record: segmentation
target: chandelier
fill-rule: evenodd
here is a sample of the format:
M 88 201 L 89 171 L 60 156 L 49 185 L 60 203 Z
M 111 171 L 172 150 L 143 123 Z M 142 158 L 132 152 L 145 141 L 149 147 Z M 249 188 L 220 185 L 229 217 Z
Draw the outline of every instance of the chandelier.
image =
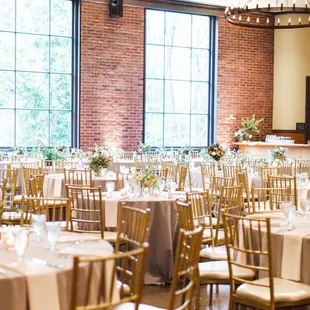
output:
M 249 0 L 239 1 L 239 3 L 236 7 L 232 6 L 225 9 L 225 19 L 230 23 L 234 25 L 252 28 L 288 29 L 310 27 L 310 0 Z

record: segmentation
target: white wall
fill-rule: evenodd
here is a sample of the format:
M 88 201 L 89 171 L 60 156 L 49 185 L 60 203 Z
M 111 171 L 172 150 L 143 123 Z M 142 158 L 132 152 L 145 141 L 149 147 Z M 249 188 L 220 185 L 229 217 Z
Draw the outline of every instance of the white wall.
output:
M 282 130 L 296 130 L 296 122 L 305 122 L 305 110 L 306 76 L 310 76 L 310 28 L 299 29 L 275 30 L 274 72 L 274 94 L 273 117 L 273 129 Z

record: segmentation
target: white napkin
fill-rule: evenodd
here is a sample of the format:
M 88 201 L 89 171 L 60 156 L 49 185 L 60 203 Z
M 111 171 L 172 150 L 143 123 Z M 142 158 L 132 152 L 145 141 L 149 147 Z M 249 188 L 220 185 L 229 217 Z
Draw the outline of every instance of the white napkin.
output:
M 105 226 L 108 227 L 117 227 L 118 209 L 118 204 L 119 200 L 111 199 L 113 200 L 107 199 L 104 201 L 105 215 Z
M 58 240 L 57 243 L 66 243 L 77 242 L 90 241 L 94 241 L 101 240 L 101 236 L 97 235 L 85 234 L 77 233 L 73 233 L 71 234 L 61 235 Z
M 61 193 L 62 189 L 63 178 L 55 178 L 54 181 L 54 197 L 61 197 Z
M 45 266 L 41 266 L 28 261 L 23 262 L 3 264 L 2 265 L 7 268 L 19 272 L 25 275 L 27 280 L 28 295 L 29 303 L 29 309 L 34 310 L 60 310 L 59 298 L 58 291 L 57 276 L 56 269 L 52 267 Z M 42 285 L 45 285 L 43 290 Z
M 285 279 L 296 281 L 300 281 L 301 265 L 302 241 L 304 237 L 310 234 L 310 227 L 305 227 L 303 228 L 299 227 L 298 229 L 291 231 L 285 232 L 284 236 L 283 247 L 282 260 L 281 277 Z

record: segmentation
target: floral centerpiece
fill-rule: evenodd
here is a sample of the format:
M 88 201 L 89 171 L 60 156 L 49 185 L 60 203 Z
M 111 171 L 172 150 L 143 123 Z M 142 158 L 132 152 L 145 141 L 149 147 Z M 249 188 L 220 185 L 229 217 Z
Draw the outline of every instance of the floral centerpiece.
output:
M 135 181 L 140 185 L 140 192 L 141 196 L 143 192 L 143 188 L 155 189 L 154 188 L 157 183 L 157 176 L 153 174 L 150 170 L 146 170 L 145 174 L 139 174 L 135 177 Z
M 143 154 L 147 153 L 151 150 L 151 146 L 145 143 L 139 142 L 138 141 L 137 152 L 143 153 Z
M 16 147 L 14 148 L 13 149 L 13 154 L 16 155 L 20 156 L 24 155 L 25 151 L 25 148 L 20 147 Z
M 235 133 L 234 131 L 234 136 L 237 140 L 238 138 L 238 141 L 242 142 L 245 138 L 246 140 L 247 135 L 246 130 L 243 128 L 238 129 Z
M 211 145 L 207 148 L 208 154 L 208 155 L 212 157 L 212 159 L 218 162 L 223 156 L 224 156 L 225 152 L 224 148 L 218 143 L 214 143 L 216 144 Z
M 277 160 L 284 161 L 286 158 L 285 154 L 286 150 L 285 148 L 281 147 L 280 148 L 276 148 L 272 149 L 272 156 L 274 160 Z
M 95 174 L 99 175 L 102 169 L 108 169 L 111 167 L 113 160 L 112 156 L 105 150 L 99 150 L 93 154 L 91 158 L 89 166 Z
M 241 142 L 245 139 L 250 139 L 252 138 L 254 134 L 259 134 L 260 132 L 258 128 L 258 127 L 262 121 L 263 123 L 264 119 L 262 118 L 258 120 L 257 121 L 255 114 L 251 114 L 253 115 L 249 118 L 243 118 L 241 119 L 241 123 L 243 127 L 237 130 L 234 134 L 235 138 L 236 138 Z

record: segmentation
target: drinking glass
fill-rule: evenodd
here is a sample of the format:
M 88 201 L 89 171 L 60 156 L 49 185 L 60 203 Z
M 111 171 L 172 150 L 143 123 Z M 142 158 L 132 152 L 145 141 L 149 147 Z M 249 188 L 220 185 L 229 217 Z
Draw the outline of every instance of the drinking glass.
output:
M 60 222 L 49 222 L 45 223 L 47 239 L 50 245 L 50 250 L 53 251 L 55 250 L 55 245 L 57 240 L 58 240 L 61 227 Z
M 27 229 L 21 228 L 15 232 L 14 233 L 14 246 L 17 253 L 18 259 L 18 261 L 22 261 L 24 253 L 28 245 L 29 238 L 28 234 L 30 233 L 26 230 Z
M 108 198 L 112 198 L 112 194 L 114 190 L 115 186 L 115 183 L 113 182 L 108 182 L 106 183 L 106 187 L 108 194 Z
M 300 205 L 302 210 L 303 210 L 304 214 L 304 217 L 307 218 L 308 216 L 307 212 L 308 214 L 310 210 L 310 201 L 308 200 L 305 201 L 301 201 Z
M 280 207 L 283 212 L 286 219 L 285 224 L 285 226 L 287 226 L 291 225 L 292 216 L 291 215 L 292 211 L 294 211 L 294 207 L 292 202 L 281 202 Z
M 170 182 L 168 188 L 168 190 L 172 197 L 175 193 L 176 189 L 176 182 Z
M 33 214 L 32 217 L 32 227 L 34 232 L 36 236 L 37 237 L 33 240 L 39 241 L 41 240 L 44 230 L 44 226 L 46 222 L 46 215 L 44 214 Z

